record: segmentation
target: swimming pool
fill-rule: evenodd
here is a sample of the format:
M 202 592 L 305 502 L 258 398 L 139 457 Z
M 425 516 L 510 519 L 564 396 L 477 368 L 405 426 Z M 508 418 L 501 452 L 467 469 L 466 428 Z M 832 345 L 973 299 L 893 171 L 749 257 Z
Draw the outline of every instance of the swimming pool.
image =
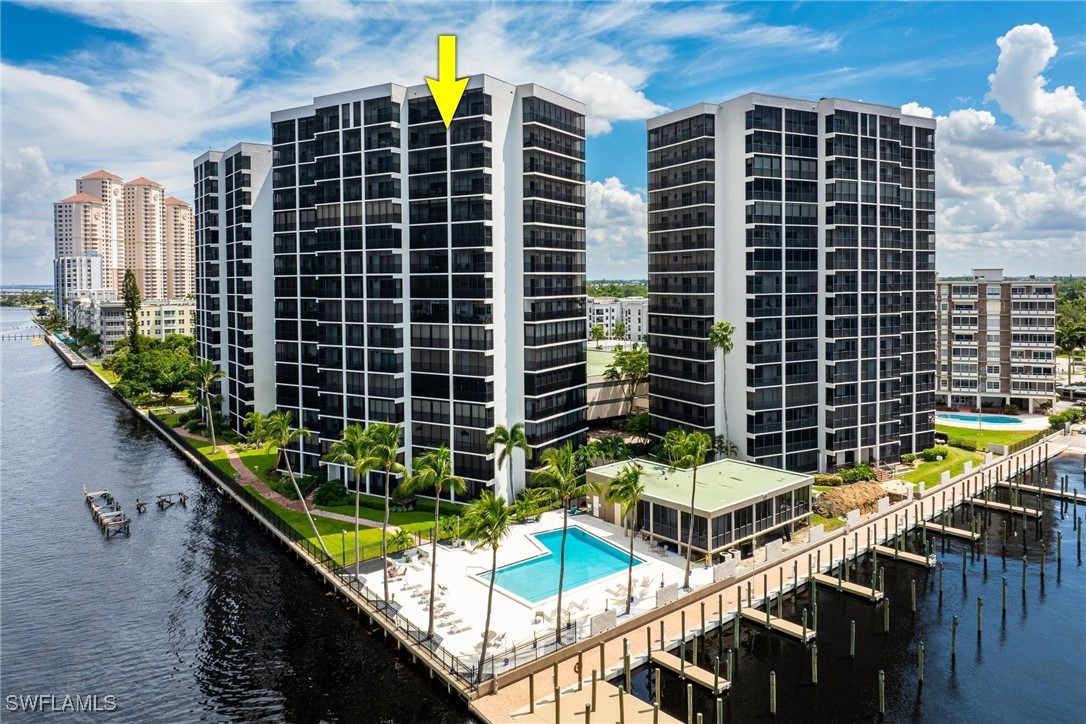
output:
M 1014 424 L 1023 424 L 1022 420 L 1012 416 L 1007 415 L 989 414 L 979 415 L 975 413 L 943 413 L 936 413 L 936 420 L 951 420 L 975 423 L 979 421 L 985 424 L 1009 425 Z
M 534 603 L 557 595 L 562 532 L 561 529 L 532 535 L 549 552 L 530 559 L 498 568 L 495 583 L 521 599 Z M 570 526 L 567 533 L 565 556 L 565 573 L 563 588 L 566 592 L 604 577 L 626 569 L 629 562 L 629 553 L 575 526 Z M 644 562 L 635 555 L 634 560 L 635 567 Z M 489 580 L 489 571 L 480 575 L 485 581 Z

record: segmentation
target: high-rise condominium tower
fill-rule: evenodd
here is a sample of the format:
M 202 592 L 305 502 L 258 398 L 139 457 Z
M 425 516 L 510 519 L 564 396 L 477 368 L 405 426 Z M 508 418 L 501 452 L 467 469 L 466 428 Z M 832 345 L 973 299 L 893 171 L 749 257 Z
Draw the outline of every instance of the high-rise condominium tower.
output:
M 486 441 L 496 426 L 523 422 L 534 453 L 585 436 L 585 256 L 584 105 L 538 86 L 509 84 L 487 76 L 472 76 L 448 132 L 426 86 L 383 85 L 316 98 L 310 106 L 273 112 L 273 164 L 276 403 L 316 434 L 299 448 L 306 467 L 313 467 L 348 423 L 404 422 L 406 464 L 422 452 L 445 444 L 452 449 L 456 474 L 469 481 L 469 498 L 491 484 L 499 494 L 510 496 L 505 468 L 499 473 Z M 524 472 L 519 452 L 516 457 L 513 488 L 523 486 Z M 362 488 L 380 493 L 382 477 L 374 475 Z
M 271 145 L 240 143 L 224 152 L 210 151 L 194 159 L 194 185 L 197 268 L 197 357 L 210 360 L 225 373 L 219 384 L 223 411 L 234 430 L 242 432 L 244 417 L 251 412 L 267 413 L 275 407 L 271 224 Z
M 77 180 L 77 194 L 54 204 L 55 256 L 58 261 L 66 257 L 78 257 L 91 250 L 101 256 L 103 289 L 121 290 L 126 270 L 131 269 L 136 276 L 143 297 L 149 299 L 175 299 L 194 294 L 194 244 L 191 206 L 178 199 L 165 196 L 161 185 L 142 177 L 126 183 L 120 177 L 100 169 Z
M 725 403 L 729 436 L 741 457 L 772 466 L 807 472 L 858 461 L 896 460 L 900 454 L 932 445 L 935 372 L 934 120 L 904 115 L 896 108 L 838 99 L 813 101 L 749 94 L 724 103 L 698 105 L 649 120 L 650 417 L 652 435 L 659 436 L 675 425 L 725 435 Z M 718 319 L 735 325 L 734 349 L 726 359 L 709 344 L 709 327 Z

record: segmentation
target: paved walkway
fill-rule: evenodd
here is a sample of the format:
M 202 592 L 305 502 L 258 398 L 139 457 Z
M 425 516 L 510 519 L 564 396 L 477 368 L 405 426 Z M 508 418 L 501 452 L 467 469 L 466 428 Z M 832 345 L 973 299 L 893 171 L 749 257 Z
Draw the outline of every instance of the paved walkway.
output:
M 706 624 L 714 627 L 721 616 L 728 622 L 736 611 L 739 595 L 745 597 L 749 580 L 755 608 L 778 588 L 791 589 L 792 562 L 797 564 L 801 585 L 807 582 L 809 561 L 821 553 L 822 569 L 832 568 L 831 561 L 841 559 L 843 539 L 846 545 L 857 530 L 865 538 L 864 528 L 872 529 L 876 543 L 883 531 L 883 519 L 893 520 L 904 508 L 912 512 L 921 499 L 927 503 L 926 516 L 931 518 L 943 495 L 954 491 L 953 500 L 961 501 L 969 489 L 975 491 L 991 469 L 993 476 L 1002 479 L 1036 459 L 1039 449 L 1053 456 L 1063 452 L 1082 453 L 1086 445 L 1086 435 L 1053 439 L 988 464 L 927 491 L 917 499 L 893 506 L 883 514 L 872 513 L 856 527 L 844 527 L 829 534 L 818 544 L 802 545 L 773 562 L 724 583 L 708 585 L 680 599 L 685 604 L 663 615 L 651 613 L 637 617 L 638 626 L 632 630 L 623 627 L 629 619 L 620 618 L 619 627 L 593 646 L 572 645 L 556 656 L 541 657 L 542 665 L 525 665 L 512 676 L 503 676 L 506 680 L 497 693 L 482 696 L 471 703 L 472 712 L 489 722 L 509 721 L 511 714 L 528 704 L 528 672 L 534 670 L 546 672 L 541 677 L 550 682 L 550 662 L 558 662 L 558 684 L 564 688 L 604 666 L 604 678 L 620 673 L 622 666 L 623 638 L 629 638 L 632 666 L 639 666 L 647 658 L 646 628 L 653 641 L 653 650 L 659 650 L 661 622 L 665 626 L 666 650 L 678 643 L 683 612 L 686 624 L 685 638 L 699 632 L 703 604 Z M 584 670 L 578 675 L 575 671 L 578 648 L 583 651 Z
M 225 453 L 231 465 L 239 475 L 238 482 L 245 486 L 251 486 L 259 494 L 266 499 L 292 511 L 303 512 L 307 509 L 315 516 L 352 523 L 356 522 L 353 516 L 320 510 L 313 507 L 311 499 L 307 498 L 307 502 L 304 507 L 302 501 L 284 496 L 273 490 L 241 460 L 235 448 L 230 444 L 218 443 L 217 447 Z M 181 427 L 174 427 L 174 431 L 181 436 L 210 443 L 210 438 L 194 434 Z M 359 517 L 359 523 L 362 527 L 381 528 L 381 522 Z M 387 527 L 389 535 L 395 534 L 400 528 L 391 524 Z

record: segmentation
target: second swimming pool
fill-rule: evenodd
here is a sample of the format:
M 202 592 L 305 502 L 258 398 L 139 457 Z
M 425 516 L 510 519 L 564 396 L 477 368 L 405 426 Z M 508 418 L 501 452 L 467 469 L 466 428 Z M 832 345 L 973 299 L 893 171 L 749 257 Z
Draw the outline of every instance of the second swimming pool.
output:
M 520 598 L 535 603 L 557 595 L 558 585 L 562 531 L 560 529 L 531 536 L 547 549 L 547 553 L 534 558 L 498 568 L 495 583 Z M 570 526 L 567 534 L 565 556 L 565 573 L 563 589 L 567 591 L 628 568 L 629 553 L 575 526 Z M 634 567 L 644 563 L 635 553 Z M 488 572 L 481 577 L 488 581 Z

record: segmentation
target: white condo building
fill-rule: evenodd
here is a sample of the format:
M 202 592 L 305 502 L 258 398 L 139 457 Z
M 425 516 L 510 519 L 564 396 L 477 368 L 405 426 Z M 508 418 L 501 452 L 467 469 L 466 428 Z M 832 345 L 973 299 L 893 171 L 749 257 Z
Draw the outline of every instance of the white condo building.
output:
M 84 295 L 79 292 L 103 290 L 103 259 L 96 250 L 87 250 L 78 255 L 60 256 L 54 259 L 54 298 L 57 309 L 68 319 L 68 301 Z
M 276 404 L 316 434 L 292 454 L 312 469 L 347 424 L 381 421 L 404 423 L 406 465 L 418 454 L 445 444 L 453 451 L 455 473 L 468 481 L 470 498 L 489 486 L 509 498 L 506 469 L 498 473 L 486 440 L 497 426 L 524 422 L 534 456 L 546 448 L 583 440 L 586 433 L 585 358 L 586 323 L 585 266 L 584 105 L 534 84 L 512 85 L 488 76 L 472 76 L 448 132 L 427 87 L 387 84 L 315 98 L 311 105 L 273 112 L 274 262 Z M 369 493 L 383 492 L 383 477 L 375 475 L 361 485 Z M 514 488 L 524 484 L 524 464 L 518 454 L 514 466 Z
M 644 297 L 628 297 L 624 298 L 606 297 L 588 297 L 587 328 L 589 336 L 594 326 L 601 325 L 608 339 L 615 339 L 616 324 L 621 323 L 625 326 L 623 341 L 641 344 L 648 331 L 648 299 Z
M 751 93 L 720 104 L 699 104 L 648 121 L 650 402 L 651 433 L 658 437 L 675 425 L 725 435 L 725 399 L 730 437 L 742 458 L 768 466 L 808 472 L 860 461 L 889 461 L 932 444 L 935 377 L 935 120 L 903 115 L 898 108 L 831 98 L 813 101 Z M 725 394 L 723 357 L 708 344 L 709 328 L 718 319 L 735 325 L 734 348 L 728 359 Z
M 239 143 L 225 152 L 210 151 L 194 159 L 194 186 L 197 264 L 197 357 L 210 360 L 225 373 L 219 384 L 223 411 L 234 430 L 242 434 L 244 417 L 251 412 L 269 413 L 275 406 L 275 374 L 270 172 L 272 147 L 265 144 Z

